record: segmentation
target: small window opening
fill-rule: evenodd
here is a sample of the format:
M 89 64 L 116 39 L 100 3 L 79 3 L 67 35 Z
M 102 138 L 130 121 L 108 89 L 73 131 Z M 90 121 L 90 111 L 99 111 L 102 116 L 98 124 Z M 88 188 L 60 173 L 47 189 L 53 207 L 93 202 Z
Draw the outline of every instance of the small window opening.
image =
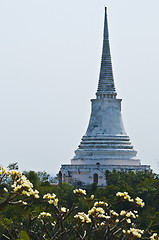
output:
M 66 174 L 64 172 L 63 177 L 63 182 L 66 182 Z
M 93 177 L 93 183 L 99 184 L 98 183 L 98 174 L 95 173 Z

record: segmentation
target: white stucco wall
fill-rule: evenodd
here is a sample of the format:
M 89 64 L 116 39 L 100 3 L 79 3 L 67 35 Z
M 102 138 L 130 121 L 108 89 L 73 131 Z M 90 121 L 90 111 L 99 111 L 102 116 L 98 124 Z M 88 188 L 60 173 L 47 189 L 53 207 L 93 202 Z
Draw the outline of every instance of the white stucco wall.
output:
M 123 125 L 121 113 L 121 99 L 112 99 L 105 98 L 101 99 L 93 99 L 91 100 L 92 104 L 92 109 L 89 123 L 88 128 L 86 132 L 86 135 L 90 136 L 94 135 L 113 134 L 113 135 L 120 134 L 126 135 L 126 133 Z
M 127 171 L 131 170 L 137 172 L 135 171 L 139 171 L 150 170 L 150 166 L 145 165 L 139 166 L 129 166 L 115 165 L 111 165 L 107 166 L 103 165 L 95 166 L 97 165 L 73 165 L 69 164 L 71 165 L 62 165 L 62 166 L 60 170 L 62 174 L 62 177 L 65 173 L 65 178 L 66 179 L 62 178 L 62 181 L 65 181 L 72 184 L 76 184 L 79 180 L 81 182 L 83 186 L 92 184 L 93 182 L 93 177 L 95 173 L 98 174 L 98 186 L 106 186 L 105 172 L 106 170 L 113 171 L 113 169 L 117 169 L 115 170 L 120 171 L 122 170 Z

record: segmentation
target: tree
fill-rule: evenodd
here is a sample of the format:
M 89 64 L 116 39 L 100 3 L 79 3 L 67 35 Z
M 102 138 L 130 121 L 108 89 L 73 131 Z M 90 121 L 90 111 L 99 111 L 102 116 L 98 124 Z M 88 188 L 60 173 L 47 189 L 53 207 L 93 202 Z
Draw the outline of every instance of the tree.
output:
M 144 208 L 144 201 L 139 197 L 132 198 L 127 192 L 117 192 L 114 198 L 111 202 L 94 199 L 94 195 L 87 195 L 86 190 L 80 189 L 74 189 L 70 184 L 59 184 L 61 185 L 54 188 L 60 196 L 59 200 L 56 193 L 47 193 L 41 196 L 38 190 L 33 189 L 33 184 L 22 174 L 16 170 L 7 170 L 1 167 L 0 175 L 2 182 L 5 177 L 11 179 L 10 184 L 1 194 L 0 205 L 1 216 L 7 213 L 3 211 L 9 207 L 15 209 L 17 207 L 15 215 L 20 214 L 14 223 L 10 223 L 8 218 L 0 219 L 1 232 L 6 239 L 18 240 L 40 239 L 77 240 L 85 239 L 88 240 L 110 240 L 114 239 L 119 240 L 129 239 L 134 240 L 139 238 L 144 240 L 149 239 L 153 240 L 158 239 L 157 232 L 158 226 L 150 224 L 149 228 L 145 228 L 146 231 L 138 228 L 138 222 L 139 208 Z M 65 204 L 64 206 L 65 200 L 69 204 L 70 200 L 73 200 L 69 209 Z M 36 179 L 33 171 L 30 171 L 30 178 Z M 52 186 L 47 186 L 47 188 L 53 190 Z M 23 214 L 19 213 L 21 208 Z M 98 190 L 97 188 L 96 193 L 97 195 Z M 44 189 L 41 185 L 40 188 Z M 107 186 L 110 188 L 111 185 Z

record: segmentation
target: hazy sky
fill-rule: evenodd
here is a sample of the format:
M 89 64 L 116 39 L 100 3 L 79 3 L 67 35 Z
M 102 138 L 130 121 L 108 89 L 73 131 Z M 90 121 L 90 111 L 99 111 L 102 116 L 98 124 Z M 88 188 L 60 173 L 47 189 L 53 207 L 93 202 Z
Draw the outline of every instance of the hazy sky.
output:
M 109 28 L 113 67 L 118 98 L 122 98 L 122 111 L 125 128 L 143 164 L 150 164 L 155 171 L 159 173 L 159 134 L 159 44 L 159 16 L 158 12 L 159 6 L 159 0 L 83 0 L 78 1 L 74 0 L 46 0 L 10 0 L 4 1 L 0 0 L 0 7 L 0 163 L 6 166 L 10 163 L 18 162 L 21 170 L 45 170 L 50 173 L 58 173 L 61 164 L 69 163 L 80 142 L 81 137 L 85 134 L 89 119 L 91 106 L 90 99 L 95 97 L 95 93 L 97 88 L 101 57 L 104 11 L 104 5 L 108 7 Z

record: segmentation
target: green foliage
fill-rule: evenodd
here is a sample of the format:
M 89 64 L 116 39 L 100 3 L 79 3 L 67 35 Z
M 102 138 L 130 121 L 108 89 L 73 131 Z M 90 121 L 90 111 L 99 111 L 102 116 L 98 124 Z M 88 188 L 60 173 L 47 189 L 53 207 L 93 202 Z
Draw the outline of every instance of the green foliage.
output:
M 40 184 L 40 180 L 37 173 L 35 171 L 31 171 L 27 172 L 25 171 L 23 172 L 24 174 L 34 186 L 35 187 L 39 186 Z
M 17 240 L 30 240 L 30 239 L 26 231 L 21 231 L 20 235 L 20 239 Z
M 16 163 L 12 163 L 7 166 L 8 169 L 11 170 L 18 170 L 19 169 L 17 161 Z
M 106 177 L 107 184 L 108 184 L 104 189 L 100 190 L 100 188 L 96 190 L 96 195 L 100 198 L 102 198 L 102 193 L 104 198 L 104 196 L 107 196 L 108 201 L 114 201 L 114 193 L 118 191 L 124 191 L 129 192 L 130 195 L 134 197 L 138 196 L 144 200 L 145 204 L 144 211 L 143 209 L 140 213 L 139 224 L 140 227 L 144 227 L 144 228 L 148 227 L 151 222 L 153 222 L 153 225 L 157 226 L 159 230 L 159 213 L 158 215 L 159 209 L 159 176 L 149 171 L 147 171 L 143 172 L 143 171 L 135 173 L 133 171 L 125 172 L 123 171 L 119 172 L 114 170 L 113 172 L 106 171 L 105 175 Z
M 116 212 L 120 212 L 122 209 L 127 210 L 131 208 L 131 203 L 128 201 L 120 201 L 116 195 L 117 192 L 128 192 L 134 199 L 137 195 L 145 201 L 145 207 L 139 210 L 139 217 L 136 222 L 138 228 L 145 229 L 151 228 L 152 231 L 159 233 L 159 177 L 151 172 L 139 172 L 135 173 L 131 171 L 129 172 L 120 172 L 114 171 L 112 172 L 106 171 L 106 175 L 107 187 L 99 187 L 95 184 L 90 185 L 86 189 L 88 195 L 87 199 L 77 197 L 73 192 L 74 187 L 67 183 L 63 183 L 58 185 L 51 185 L 50 176 L 45 172 L 39 172 L 29 171 L 24 173 L 40 193 L 40 200 L 35 198 L 31 197 L 26 206 L 21 204 L 16 205 L 8 204 L 0 211 L 0 240 L 4 239 L 1 234 L 8 234 L 8 230 L 12 235 L 15 232 L 11 229 L 17 229 L 19 235 L 16 239 L 22 240 L 37 239 L 43 239 L 42 235 L 39 235 L 38 230 L 45 231 L 45 222 L 41 226 L 37 216 L 43 212 L 50 212 L 50 205 L 41 198 L 48 193 L 54 193 L 60 198 L 58 205 L 59 209 L 64 206 L 68 209 L 74 209 L 76 213 L 79 212 L 83 212 L 87 213 L 89 209 L 93 207 L 93 203 L 89 198 L 92 194 L 95 195 L 95 201 L 102 201 L 111 203 L 112 207 Z M 2 189 L 6 188 L 10 190 L 11 181 L 4 178 L 0 185 L 0 204 L 7 195 Z M 98 231 L 93 230 L 90 239 L 103 239 L 104 232 L 98 230 Z M 71 214 L 67 218 L 67 222 L 64 222 L 64 227 L 71 229 L 71 224 L 75 224 L 75 220 Z M 48 225 L 54 222 L 55 213 L 52 208 L 52 222 L 47 224 L 49 231 L 54 232 L 52 225 Z M 23 201 L 27 201 L 25 196 L 21 195 L 16 195 L 16 201 L 22 200 Z M 84 239 L 89 239 L 88 237 L 90 229 L 90 225 L 85 225 L 84 230 L 88 233 Z M 29 231 L 31 225 L 33 227 L 31 231 L 38 233 L 33 235 Z M 79 228 L 79 234 L 83 235 L 83 229 Z M 10 167 L 11 170 L 16 169 L 16 164 Z M 77 239 L 70 235 L 68 239 L 71 240 Z M 62 223 L 58 219 L 56 227 Z M 119 234 L 118 236 L 109 239 L 120 239 Z M 78 205 L 78 209 L 74 208 Z M 59 239 L 66 239 L 64 238 L 56 238 Z M 76 236 L 78 239 L 78 232 Z

